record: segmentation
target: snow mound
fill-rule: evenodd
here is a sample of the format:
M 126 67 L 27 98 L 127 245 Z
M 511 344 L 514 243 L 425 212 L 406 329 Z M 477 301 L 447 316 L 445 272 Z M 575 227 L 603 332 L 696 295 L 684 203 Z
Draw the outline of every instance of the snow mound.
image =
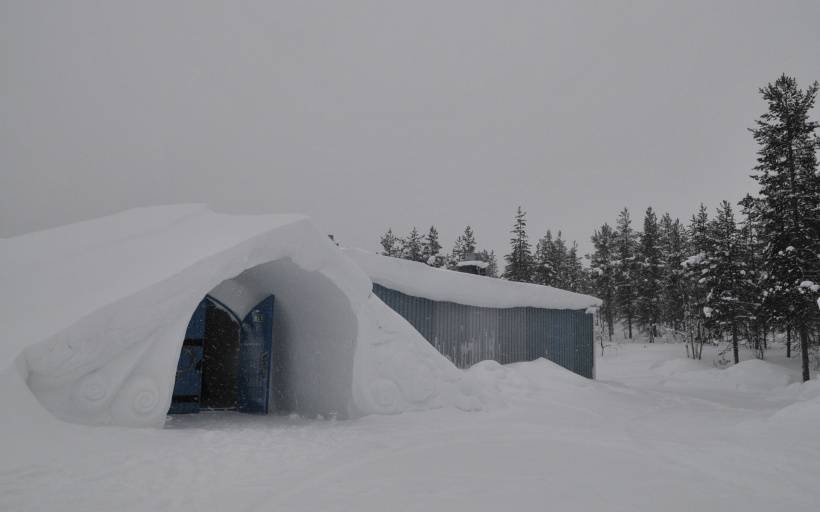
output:
M 536 396 L 541 392 L 554 393 L 561 387 L 589 386 L 592 381 L 576 374 L 544 358 L 539 358 L 535 360 L 502 365 L 495 361 L 488 360 L 477 363 L 466 371 L 468 376 L 476 382 L 476 389 L 494 391 L 497 395 L 490 396 L 487 401 L 494 405 L 506 405 L 503 400 L 529 398 Z
M 199 204 L 134 209 L 108 217 L 0 241 L 0 383 L 0 408 L 34 417 L 40 404 L 60 418 L 79 423 L 162 426 L 171 400 L 179 353 L 190 316 L 205 294 L 212 293 L 238 311 L 245 311 L 268 293 L 277 296 L 276 326 L 287 345 L 287 386 L 300 413 L 337 415 L 343 417 L 454 405 L 468 410 L 483 407 L 480 391 L 403 320 L 372 294 L 372 281 L 303 215 L 220 215 Z
M 694 387 L 746 392 L 767 392 L 786 387 L 793 382 L 793 376 L 787 368 L 764 361 L 755 359 L 744 361 L 725 369 L 711 368 L 704 369 L 701 363 L 692 360 L 682 359 L 673 359 L 653 366 L 652 371 L 668 377 L 667 385 L 685 385 Z
M 663 376 L 670 377 L 681 373 L 693 371 L 699 371 L 703 370 L 703 366 L 701 362 L 691 359 L 676 358 L 674 359 L 658 361 L 650 366 L 650 370 L 653 372 Z
M 383 256 L 358 249 L 344 249 L 344 253 L 353 260 L 365 271 L 372 281 L 385 287 L 413 296 L 480 307 L 508 308 L 517 307 L 530 307 L 552 309 L 587 310 L 601 305 L 601 300 L 594 297 L 546 286 L 495 279 L 437 268 L 413 261 Z

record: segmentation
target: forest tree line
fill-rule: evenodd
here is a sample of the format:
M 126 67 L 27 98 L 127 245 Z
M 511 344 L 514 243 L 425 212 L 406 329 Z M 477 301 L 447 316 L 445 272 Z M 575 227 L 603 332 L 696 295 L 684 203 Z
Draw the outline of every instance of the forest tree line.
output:
M 667 213 L 660 215 L 650 206 L 637 226 L 628 208 L 624 208 L 612 224 L 605 222 L 592 233 L 593 252 L 586 256 L 588 266 L 583 265 L 575 242 L 569 244 L 549 230 L 533 245 L 528 238 L 526 212 L 519 206 L 515 216 L 504 270 L 500 274 L 494 252 L 477 249 L 475 234 L 470 226 L 458 237 L 451 252 L 443 253 L 435 226 L 422 236 L 415 228 L 403 238 L 389 230 L 381 238 L 382 254 L 423 262 L 436 267 L 455 268 L 466 256 L 488 262 L 487 276 L 546 285 L 598 296 L 603 302 L 598 315 L 610 340 L 619 322 L 629 338 L 642 333 L 651 343 L 660 334 L 670 334 L 688 341 L 696 358 L 705 341 L 726 337 L 731 340 L 732 360 L 739 362 L 739 343 L 744 339 L 762 358 L 769 332 L 784 333 L 788 357 L 794 348 L 799 350 L 804 381 L 809 379 L 809 349 L 820 345 L 820 175 L 816 156 L 820 143 L 815 131 L 820 125 L 809 117 L 818 91 L 817 82 L 802 90 L 794 78 L 784 75 L 759 90 L 768 107 L 749 131 L 758 145 L 757 162 L 750 177 L 759 185 L 757 194 L 747 194 L 736 206 L 725 200 L 713 213 L 702 204 L 685 224 Z

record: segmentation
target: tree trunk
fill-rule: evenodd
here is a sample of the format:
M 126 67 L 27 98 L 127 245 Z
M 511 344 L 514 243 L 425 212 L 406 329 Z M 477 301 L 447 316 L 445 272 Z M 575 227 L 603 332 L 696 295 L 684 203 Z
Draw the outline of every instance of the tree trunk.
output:
M 628 335 L 629 339 L 632 339 L 633 336 L 632 331 L 632 320 L 630 316 L 627 320 L 628 320 Z
M 786 333 L 787 337 L 786 346 L 786 357 L 789 358 L 791 357 L 791 327 L 787 325 Z
M 608 334 L 609 340 L 611 343 L 614 332 L 614 324 L 612 312 L 611 312 L 608 307 L 606 318 L 607 317 Z
M 802 372 L 803 382 L 806 382 L 810 380 L 809 362 L 809 332 L 808 327 L 804 321 L 799 327 L 802 367 Z
M 737 325 L 734 321 L 732 324 L 732 344 L 733 352 L 734 364 L 738 364 L 739 362 L 738 338 L 737 333 Z

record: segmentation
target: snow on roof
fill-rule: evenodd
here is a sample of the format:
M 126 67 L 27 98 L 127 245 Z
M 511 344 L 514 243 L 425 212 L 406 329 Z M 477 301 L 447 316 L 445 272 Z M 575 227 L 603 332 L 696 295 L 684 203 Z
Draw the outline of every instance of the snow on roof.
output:
M 474 306 L 503 308 L 518 307 L 532 307 L 548 309 L 557 309 L 584 310 L 602 305 L 599 298 L 541 285 L 514 282 L 431 267 L 422 263 L 402 259 L 383 256 L 359 249 L 344 249 L 344 253 L 356 262 L 375 283 L 412 296 L 422 297 L 438 301 L 445 301 Z
M 470 260 L 466 261 L 460 261 L 455 266 L 460 268 L 465 267 L 472 266 L 484 269 L 488 267 L 489 263 L 484 261 L 478 260 Z

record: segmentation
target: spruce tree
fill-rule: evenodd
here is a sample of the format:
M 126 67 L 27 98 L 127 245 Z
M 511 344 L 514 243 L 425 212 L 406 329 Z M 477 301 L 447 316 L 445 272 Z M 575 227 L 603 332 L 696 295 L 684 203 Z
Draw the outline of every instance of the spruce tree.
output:
M 637 319 L 640 325 L 649 336 L 650 344 L 658 334 L 657 330 L 661 315 L 662 264 L 661 258 L 660 235 L 659 227 L 656 214 L 650 206 L 646 212 L 644 222 L 643 231 L 639 236 L 639 240 L 637 260 L 638 264 L 637 299 Z
M 662 307 L 662 320 L 674 330 L 679 332 L 683 327 L 686 302 L 686 289 L 684 283 L 684 271 L 681 265 L 686 257 L 686 235 L 685 230 L 678 219 L 673 220 L 667 212 L 662 218 L 661 223 L 662 254 L 663 264 Z
M 631 218 L 628 209 L 624 208 L 620 213 L 617 221 L 616 242 L 617 252 L 615 266 L 616 299 L 618 315 L 627 324 L 629 340 L 633 338 L 633 325 L 636 315 L 636 282 L 638 275 L 636 268 L 635 256 L 636 236 L 631 226 Z
M 743 254 L 743 246 L 740 232 L 737 228 L 732 207 L 727 201 L 723 201 L 709 227 L 709 233 L 711 240 L 711 248 L 705 259 L 707 266 L 703 267 L 702 283 L 708 290 L 704 307 L 707 325 L 717 331 L 731 333 L 734 364 L 739 362 L 738 338 L 741 324 L 748 317 L 745 299 L 748 295 L 744 290 L 748 288 L 749 282 Z
M 512 238 L 510 239 L 511 247 L 511 252 L 504 257 L 507 263 L 504 274 L 504 278 L 512 281 L 527 282 L 531 282 L 532 270 L 532 260 L 531 249 L 526 231 L 526 214 L 519 205 L 515 218 L 513 229 L 511 230 Z
M 488 264 L 486 271 L 486 276 L 496 278 L 498 277 L 498 266 L 497 259 L 493 250 L 488 251 L 484 250 L 482 253 L 486 258 L 485 260 Z
M 566 262 L 566 289 L 580 293 L 586 292 L 586 276 L 581 259 L 578 253 L 578 249 L 577 242 L 573 241 L 571 246 L 567 253 Z
M 554 286 L 555 278 L 555 271 L 552 260 L 553 246 L 552 234 L 550 230 L 547 230 L 546 234 L 537 242 L 535 254 L 533 258 L 533 282 L 539 284 L 549 286 Z
M 562 289 L 569 289 L 569 271 L 568 266 L 569 260 L 567 248 L 566 244 L 562 237 L 562 232 L 559 230 L 552 244 L 548 257 L 553 274 L 553 281 L 552 285 Z
M 400 257 L 401 251 L 401 240 L 393 234 L 392 229 L 389 228 L 387 232 L 381 237 L 380 243 L 382 247 L 381 255 L 395 257 Z
M 420 262 L 424 261 L 423 248 L 423 241 L 421 236 L 415 226 L 414 226 L 408 236 L 405 240 L 403 246 L 403 258 L 414 261 Z
M 468 254 L 475 253 L 477 245 L 475 235 L 470 225 L 465 227 L 465 228 L 463 233 L 457 237 L 452 251 L 451 262 L 451 266 L 453 266 L 459 262 L 463 261 Z
M 800 339 L 803 379 L 809 380 L 809 345 L 810 331 L 818 325 L 818 299 L 820 284 L 820 176 L 818 170 L 816 151 L 820 142 L 815 134 L 818 124 L 808 118 L 819 88 L 817 81 L 804 91 L 799 88 L 796 79 L 783 75 L 774 82 L 761 89 L 760 93 L 768 104 L 768 110 L 757 121 L 752 133 L 760 148 L 753 178 L 759 183 L 762 206 L 760 213 L 761 235 L 766 243 L 764 250 L 764 265 L 767 276 L 763 284 L 767 302 L 780 306 L 784 317 L 795 327 Z
M 614 322 L 616 311 L 616 304 L 615 299 L 617 290 L 615 281 L 616 275 L 616 233 L 608 224 L 604 223 L 601 228 L 595 231 L 592 237 L 592 241 L 595 250 L 590 259 L 592 285 L 595 295 L 602 299 L 602 304 L 600 312 L 607 326 L 608 336 L 611 341 L 614 331 Z
M 764 304 L 761 283 L 761 278 L 766 275 L 763 271 L 763 254 L 764 245 L 760 237 L 760 216 L 761 200 L 748 194 L 740 203 L 743 215 L 743 219 L 740 229 L 741 256 L 744 262 L 745 278 L 744 286 L 740 291 L 740 296 L 745 305 L 747 314 L 746 329 L 748 338 L 758 338 L 753 334 L 764 330 L 766 325 L 777 325 L 787 332 L 787 357 L 791 357 L 791 326 L 782 312 L 788 308 L 776 307 L 771 303 Z
M 712 240 L 709 234 L 709 224 L 708 211 L 705 205 L 701 204 L 697 213 L 693 215 L 688 226 L 689 252 L 690 256 L 681 264 L 684 271 L 684 281 L 685 293 L 687 297 L 685 315 L 688 320 L 688 327 L 693 331 L 693 337 L 702 344 L 705 338 L 704 326 L 706 320 L 704 309 L 708 290 L 705 284 L 704 274 L 708 272 L 708 266 L 707 255 L 712 252 Z
M 423 248 L 423 260 L 429 265 L 434 266 L 438 266 L 440 251 L 442 247 L 439 241 L 439 235 L 435 226 L 431 226 L 425 236 Z

